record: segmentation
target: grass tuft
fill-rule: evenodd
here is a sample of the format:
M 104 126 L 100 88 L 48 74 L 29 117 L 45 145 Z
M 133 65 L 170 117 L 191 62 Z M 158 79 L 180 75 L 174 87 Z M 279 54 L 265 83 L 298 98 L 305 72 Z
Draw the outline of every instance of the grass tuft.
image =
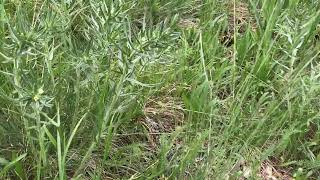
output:
M 295 0 L 247 0 L 235 1 L 197 0 L 127 1 L 97 0 L 40 1 L 0 0 L 0 179 L 197 179 L 315 179 L 320 176 L 320 120 L 319 107 L 320 87 L 319 83 L 320 15 L 320 3 L 316 0 L 307 1 Z

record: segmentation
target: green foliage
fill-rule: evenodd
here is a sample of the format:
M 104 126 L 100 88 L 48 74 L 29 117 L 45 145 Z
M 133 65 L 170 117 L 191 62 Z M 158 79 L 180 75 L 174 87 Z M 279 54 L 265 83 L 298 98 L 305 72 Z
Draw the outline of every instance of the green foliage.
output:
M 319 1 L 281 0 L 254 0 L 241 1 L 249 5 L 248 11 L 255 23 L 247 22 L 245 32 L 233 32 L 229 47 L 220 42 L 227 28 L 237 30 L 230 21 L 229 12 L 234 10 L 233 1 L 222 2 L 214 0 L 197 1 L 187 0 L 147 0 L 143 1 L 129 0 L 96 0 L 40 1 L 0 0 L 0 179 L 71 179 L 104 179 L 108 178 L 143 179 L 167 178 L 172 179 L 219 179 L 236 176 L 232 170 L 241 157 L 255 166 L 250 167 L 258 171 L 260 162 L 272 157 L 278 159 L 281 165 L 298 170 L 290 172 L 298 179 L 306 179 L 319 176 L 320 166 L 320 125 L 319 102 L 320 92 L 319 77 L 320 43 L 319 39 L 320 9 Z M 173 106 L 184 113 L 180 124 L 157 132 L 150 131 L 155 127 L 159 128 L 161 123 L 166 124 L 175 111 L 169 111 L 162 100 L 169 97 L 179 99 L 183 105 Z M 157 103 L 164 106 L 166 113 L 150 106 L 149 100 L 157 96 Z M 163 112 L 165 118 L 157 121 L 155 116 Z M 153 110 L 154 117 L 145 113 L 148 108 Z

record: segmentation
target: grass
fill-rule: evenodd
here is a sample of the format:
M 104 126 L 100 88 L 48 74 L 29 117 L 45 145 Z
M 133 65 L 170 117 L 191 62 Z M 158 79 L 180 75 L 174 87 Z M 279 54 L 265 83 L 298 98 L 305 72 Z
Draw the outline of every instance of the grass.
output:
M 188 0 L 102 1 L 98 0 L 40 1 L 0 0 L 0 179 L 197 179 L 259 179 L 291 177 L 297 179 L 317 179 L 320 175 L 320 116 L 319 111 L 320 85 L 319 81 L 320 17 L 320 4 L 318 0 L 303 1 L 299 0 L 258 0 L 228 1 L 208 0 L 198 1 Z

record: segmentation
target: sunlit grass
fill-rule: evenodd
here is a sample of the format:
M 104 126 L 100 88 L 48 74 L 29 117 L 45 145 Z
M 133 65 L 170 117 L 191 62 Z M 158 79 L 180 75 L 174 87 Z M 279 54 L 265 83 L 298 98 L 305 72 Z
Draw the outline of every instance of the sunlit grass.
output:
M 239 2 L 207 0 L 203 1 L 182 0 L 146 1 L 78 0 L 62 1 L 24 1 L 0 0 L 0 179 L 120 179 L 154 179 L 158 178 L 181 179 L 212 179 L 239 178 L 247 175 L 256 180 L 263 162 L 271 162 L 298 179 L 315 178 L 320 176 L 320 130 L 319 97 L 320 93 L 319 74 L 319 48 L 320 1 L 314 0 L 310 1 L 290 0 L 251 0 Z

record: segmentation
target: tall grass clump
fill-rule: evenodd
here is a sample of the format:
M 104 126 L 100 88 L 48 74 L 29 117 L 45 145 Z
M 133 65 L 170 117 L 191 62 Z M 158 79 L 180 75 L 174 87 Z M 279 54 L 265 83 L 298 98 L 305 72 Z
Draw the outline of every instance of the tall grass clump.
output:
M 240 1 L 194 0 L 128 1 L 98 0 L 40 1 L 0 0 L 0 175 L 0 179 L 193 179 L 257 179 L 293 177 L 297 179 L 315 179 L 320 176 L 320 117 L 319 110 L 320 86 L 319 82 L 320 34 L 320 2 L 316 0 L 309 1 L 293 0 L 244 0 Z

